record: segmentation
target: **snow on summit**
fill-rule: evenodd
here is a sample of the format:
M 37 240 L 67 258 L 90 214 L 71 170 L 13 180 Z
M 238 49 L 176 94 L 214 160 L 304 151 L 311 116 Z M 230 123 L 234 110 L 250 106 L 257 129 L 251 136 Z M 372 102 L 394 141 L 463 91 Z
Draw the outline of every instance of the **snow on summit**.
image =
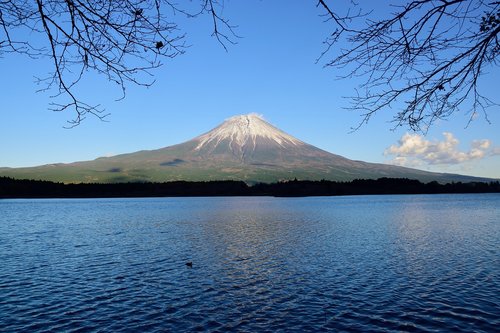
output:
M 223 141 L 229 141 L 229 146 L 234 147 L 242 147 L 251 145 L 255 148 L 257 142 L 263 139 L 277 144 L 282 147 L 286 145 L 300 145 L 305 143 L 278 129 L 267 122 L 259 114 L 251 113 L 252 114 L 234 116 L 228 119 L 222 124 L 210 131 L 196 138 L 199 142 L 195 150 L 198 150 L 209 144 L 213 144 L 217 145 Z

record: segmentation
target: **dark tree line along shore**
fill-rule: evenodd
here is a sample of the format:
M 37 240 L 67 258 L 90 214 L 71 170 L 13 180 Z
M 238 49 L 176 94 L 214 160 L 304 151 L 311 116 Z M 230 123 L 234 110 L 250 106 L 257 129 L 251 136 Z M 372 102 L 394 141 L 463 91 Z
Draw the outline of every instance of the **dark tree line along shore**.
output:
M 402 178 L 382 178 L 375 180 L 355 180 L 348 182 L 322 181 L 301 181 L 297 180 L 280 182 L 268 184 L 263 183 L 249 185 L 241 181 L 219 181 L 197 182 L 178 181 L 159 183 L 127 183 L 105 184 L 98 183 L 84 184 L 67 184 L 36 180 L 21 180 L 5 177 L 0 177 L 0 198 L 90 198 L 123 197 L 215 196 L 328 196 L 351 195 L 392 194 L 428 194 L 451 193 L 500 193 L 500 181 L 486 182 L 455 183 L 441 184 L 437 182 L 423 183 L 419 181 Z

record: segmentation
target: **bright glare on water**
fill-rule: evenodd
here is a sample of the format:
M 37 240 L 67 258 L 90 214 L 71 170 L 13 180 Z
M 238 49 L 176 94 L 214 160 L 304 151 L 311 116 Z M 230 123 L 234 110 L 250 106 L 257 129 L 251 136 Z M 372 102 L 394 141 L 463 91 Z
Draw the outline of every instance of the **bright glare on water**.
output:
M 352 197 L 276 198 L 265 197 L 46 200 L 0 200 L 0 332 L 27 331 L 97 331 L 110 332 L 133 331 L 187 331 L 292 332 L 343 331 L 494 332 L 500 325 L 500 194 L 483 195 L 356 196 Z

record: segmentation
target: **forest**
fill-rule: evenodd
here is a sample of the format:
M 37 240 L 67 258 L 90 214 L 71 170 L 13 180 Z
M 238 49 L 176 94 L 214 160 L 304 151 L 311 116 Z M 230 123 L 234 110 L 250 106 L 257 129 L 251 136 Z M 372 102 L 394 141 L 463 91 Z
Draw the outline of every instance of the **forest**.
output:
M 324 180 L 318 181 L 297 180 L 283 181 L 268 184 L 262 183 L 250 185 L 242 181 L 218 181 L 196 182 L 179 181 L 156 183 L 149 182 L 137 183 L 116 183 L 112 184 L 92 183 L 68 184 L 37 180 L 20 180 L 7 177 L 0 177 L 0 198 L 102 198 L 125 197 L 176 197 L 199 196 L 267 196 L 286 197 L 319 196 L 362 195 L 402 194 L 478 193 L 500 193 L 500 181 L 463 183 L 461 182 L 442 184 L 435 181 L 427 183 L 404 178 L 396 178 L 362 179 L 345 182 L 328 181 Z

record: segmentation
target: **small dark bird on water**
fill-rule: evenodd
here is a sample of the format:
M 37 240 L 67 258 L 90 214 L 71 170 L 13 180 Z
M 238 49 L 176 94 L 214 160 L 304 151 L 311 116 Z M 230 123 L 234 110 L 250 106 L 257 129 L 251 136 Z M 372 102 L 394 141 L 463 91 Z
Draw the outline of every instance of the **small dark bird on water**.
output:
M 186 266 L 191 268 L 192 266 L 193 268 L 193 263 L 191 262 L 186 262 Z

